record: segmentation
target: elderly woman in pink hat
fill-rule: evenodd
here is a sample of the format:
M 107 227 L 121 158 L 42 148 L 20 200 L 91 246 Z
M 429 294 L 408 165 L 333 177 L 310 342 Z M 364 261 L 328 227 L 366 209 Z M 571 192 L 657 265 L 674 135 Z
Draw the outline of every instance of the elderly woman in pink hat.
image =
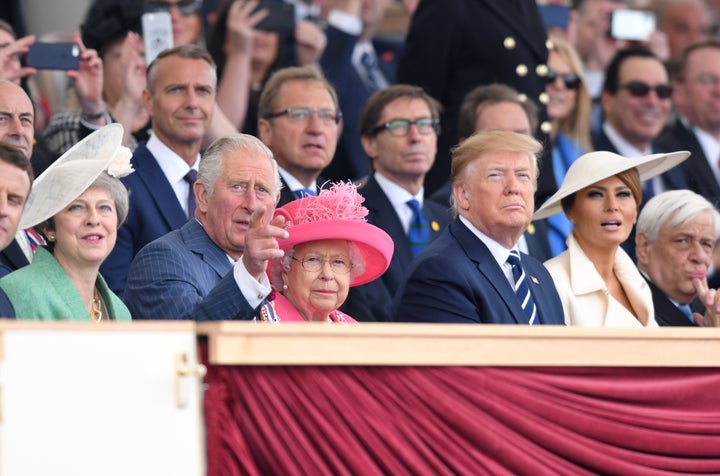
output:
M 566 325 L 601 327 L 656 327 L 651 291 L 630 257 L 620 246 L 630 236 L 642 198 L 641 182 L 656 176 L 679 164 L 689 156 L 689 152 L 678 152 L 637 157 L 624 157 L 605 150 L 582 155 L 570 167 L 559 190 L 544 203 L 534 215 L 534 219 L 541 219 L 563 212 L 574 227 L 567 240 L 568 249 L 556 257 L 544 263 L 552 277 L 562 302 Z
M 394 248 L 392 240 L 386 232 L 366 222 L 367 209 L 360 204 L 363 200 L 353 184 L 339 183 L 313 197 L 308 197 L 291 202 L 276 211 L 276 215 L 283 215 L 290 224 L 287 228 L 289 238 L 277 241 L 285 253 L 283 258 L 269 263 L 270 280 L 276 292 L 273 298 L 261 310 L 261 319 L 273 322 L 311 321 L 356 322 L 353 318 L 337 310 L 347 298 L 349 287 L 367 283 L 380 276 L 388 267 Z

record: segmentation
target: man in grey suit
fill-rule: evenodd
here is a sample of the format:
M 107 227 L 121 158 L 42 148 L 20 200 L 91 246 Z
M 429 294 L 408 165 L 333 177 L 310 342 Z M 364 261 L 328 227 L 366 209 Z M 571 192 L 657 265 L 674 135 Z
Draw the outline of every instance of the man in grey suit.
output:
M 209 147 L 200 163 L 198 178 L 194 186 L 197 205 L 195 217 L 182 227 L 154 241 L 140 251 L 131 264 L 124 300 L 135 319 L 190 319 L 198 321 L 236 319 L 253 319 L 259 306 L 264 302 L 271 290 L 266 274 L 267 261 L 284 255 L 277 245 L 277 238 L 287 238 L 283 217 L 272 218 L 281 187 L 276 163 L 269 149 L 255 137 L 241 134 L 218 139 Z
M 716 242 L 720 236 L 720 215 L 714 206 L 705 198 L 689 190 L 678 190 L 661 193 L 649 200 L 643 208 L 639 216 L 636 229 L 637 266 L 647 279 L 651 288 L 656 321 L 662 326 L 720 326 L 720 293 L 712 289 L 708 289 L 707 276 Z

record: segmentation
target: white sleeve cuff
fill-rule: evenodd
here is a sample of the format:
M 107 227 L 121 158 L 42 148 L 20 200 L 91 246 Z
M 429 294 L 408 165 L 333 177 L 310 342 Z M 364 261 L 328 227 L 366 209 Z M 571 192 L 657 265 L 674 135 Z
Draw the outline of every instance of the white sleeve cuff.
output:
M 233 276 L 236 283 L 242 294 L 248 303 L 253 309 L 258 307 L 271 292 L 271 288 L 268 277 L 264 273 L 259 283 L 250 275 L 244 266 L 241 258 L 235 264 L 233 270 Z

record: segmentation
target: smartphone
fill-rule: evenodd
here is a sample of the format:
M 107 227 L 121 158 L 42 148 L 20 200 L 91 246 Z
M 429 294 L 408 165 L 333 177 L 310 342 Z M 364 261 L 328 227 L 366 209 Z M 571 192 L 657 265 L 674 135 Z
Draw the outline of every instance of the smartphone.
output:
M 294 4 L 275 1 L 260 1 L 257 10 L 264 9 L 268 10 L 269 14 L 254 27 L 257 29 L 267 31 L 272 31 L 284 34 L 293 34 L 295 27 L 295 19 Z
M 50 43 L 36 42 L 31 45 L 28 51 L 26 58 L 27 66 L 38 69 L 53 70 L 77 70 L 79 67 L 79 55 L 80 51 L 79 46 L 73 43 Z
M 538 5 L 538 9 L 540 13 L 544 27 L 547 29 L 552 28 L 558 28 L 565 29 L 568 27 L 569 17 L 569 7 L 564 5 Z
M 656 22 L 654 13 L 648 11 L 624 9 L 619 9 L 611 12 L 609 36 L 617 40 L 646 41 L 656 28 Z
M 142 27 L 146 64 L 149 65 L 161 51 L 173 47 L 173 38 L 171 16 L 169 12 L 153 12 L 142 14 Z

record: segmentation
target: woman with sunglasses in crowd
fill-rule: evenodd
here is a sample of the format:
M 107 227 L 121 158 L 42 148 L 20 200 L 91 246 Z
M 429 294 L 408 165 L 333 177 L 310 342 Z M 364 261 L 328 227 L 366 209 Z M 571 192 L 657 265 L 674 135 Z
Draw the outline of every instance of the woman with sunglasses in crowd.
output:
M 552 173 L 556 185 L 561 184 L 570 165 L 580 156 L 592 150 L 591 137 L 591 115 L 592 101 L 586 86 L 582 79 L 582 63 L 576 51 L 567 41 L 555 36 L 550 36 L 552 45 L 549 52 L 546 92 L 548 96 L 547 113 L 551 126 L 549 134 L 552 162 L 552 166 L 547 168 L 547 172 Z M 563 213 L 548 219 L 549 230 L 548 238 L 552 253 L 556 255 L 566 249 L 566 240 L 572 226 Z

